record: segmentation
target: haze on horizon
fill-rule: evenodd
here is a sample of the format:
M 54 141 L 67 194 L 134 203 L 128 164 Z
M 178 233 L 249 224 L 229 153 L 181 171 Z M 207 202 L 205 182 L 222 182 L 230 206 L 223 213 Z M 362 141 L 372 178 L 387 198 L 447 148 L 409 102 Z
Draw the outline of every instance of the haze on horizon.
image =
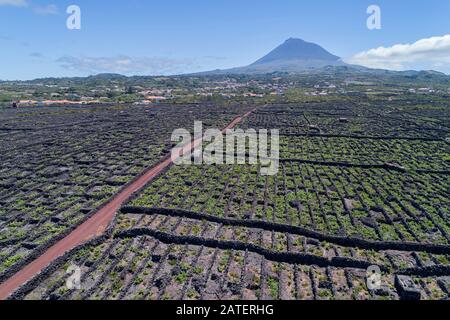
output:
M 120 73 L 126 75 L 166 75 L 196 72 L 245 66 L 255 62 L 289 38 L 293 37 L 316 43 L 346 62 L 376 68 L 395 70 L 435 70 L 450 74 L 450 2 L 435 0 L 420 3 L 403 0 L 393 1 L 377 1 L 353 0 L 340 3 L 330 0 L 321 0 L 317 2 L 286 0 L 281 3 L 273 0 L 257 1 L 218 0 L 214 2 L 203 0 L 193 2 L 177 0 L 147 2 L 142 0 L 116 1 L 111 5 L 85 0 L 76 1 L 82 12 L 82 30 L 67 30 L 66 25 L 67 15 L 66 8 L 73 2 L 48 0 L 0 0 L 0 21 L 1 69 L 0 80 L 21 80 L 45 77 L 84 76 L 101 73 Z M 370 30 L 366 28 L 367 7 L 373 4 L 380 5 L 382 16 L 382 30 Z

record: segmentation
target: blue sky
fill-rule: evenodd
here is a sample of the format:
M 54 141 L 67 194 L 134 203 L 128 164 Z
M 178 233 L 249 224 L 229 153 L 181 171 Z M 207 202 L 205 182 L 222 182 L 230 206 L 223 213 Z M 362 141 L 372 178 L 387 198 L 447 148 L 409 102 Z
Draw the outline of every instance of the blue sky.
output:
M 291 0 L 113 0 L 109 1 L 91 0 L 0 0 L 0 79 L 28 79 L 50 76 L 82 76 L 103 72 L 120 72 L 126 74 L 172 74 L 246 65 L 256 60 L 290 37 L 295 37 L 320 44 L 329 51 L 350 61 L 368 65 L 396 69 L 434 69 L 450 73 L 450 37 L 442 37 L 450 34 L 450 1 L 436 0 L 421 1 L 391 0 L 317 0 L 313 1 Z M 66 7 L 76 3 L 81 9 L 82 30 L 67 30 L 66 25 Z M 381 8 L 382 30 L 369 30 L 366 26 L 367 6 L 377 4 Z M 397 44 L 411 44 L 408 46 L 390 48 Z M 381 46 L 385 48 L 377 51 L 368 51 Z

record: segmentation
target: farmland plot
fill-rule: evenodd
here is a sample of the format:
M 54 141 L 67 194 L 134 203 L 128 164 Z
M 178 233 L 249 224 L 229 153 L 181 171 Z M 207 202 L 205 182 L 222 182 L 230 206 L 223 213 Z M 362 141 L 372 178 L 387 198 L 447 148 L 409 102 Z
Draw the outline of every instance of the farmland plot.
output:
M 86 107 L 73 107 L 3 110 L 0 119 L 0 269 L 0 282 L 27 262 L 84 221 L 134 178 L 169 154 L 173 144 L 170 140 L 173 130 L 180 128 L 192 129 L 194 120 L 202 120 L 205 127 L 222 127 L 247 110 L 239 106 L 225 108 L 213 106 L 172 106 L 168 105 L 149 108 L 136 106 Z
M 422 299 L 448 299 L 450 286 L 449 149 L 440 112 L 419 108 L 404 116 L 398 116 L 392 109 L 379 107 L 375 113 L 367 107 L 339 106 L 333 108 L 325 105 L 272 105 L 259 109 L 241 124 L 243 128 L 279 128 L 282 134 L 279 173 L 274 176 L 262 176 L 257 165 L 224 165 L 174 166 L 125 204 L 118 214 L 110 235 L 73 251 L 61 262 L 55 264 L 33 285 L 18 292 L 18 297 L 29 299 L 317 299 L 404 299 L 405 292 L 398 284 L 398 279 L 403 276 L 412 281 L 413 293 L 419 293 Z M 66 287 L 67 269 L 72 263 L 82 268 L 81 290 L 70 290 Z M 366 280 L 366 269 L 374 264 L 382 270 L 381 288 L 369 290 Z

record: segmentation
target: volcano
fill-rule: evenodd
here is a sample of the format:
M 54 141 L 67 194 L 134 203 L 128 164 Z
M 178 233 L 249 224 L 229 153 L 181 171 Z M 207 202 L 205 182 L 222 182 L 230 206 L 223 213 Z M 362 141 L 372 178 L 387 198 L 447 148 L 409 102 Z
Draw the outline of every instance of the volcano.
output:
M 260 59 L 248 66 L 224 70 L 216 70 L 207 73 L 210 74 L 257 74 L 281 72 L 301 72 L 306 70 L 323 68 L 329 66 L 349 66 L 342 61 L 340 57 L 334 55 L 315 43 L 307 42 L 301 39 L 291 38 Z

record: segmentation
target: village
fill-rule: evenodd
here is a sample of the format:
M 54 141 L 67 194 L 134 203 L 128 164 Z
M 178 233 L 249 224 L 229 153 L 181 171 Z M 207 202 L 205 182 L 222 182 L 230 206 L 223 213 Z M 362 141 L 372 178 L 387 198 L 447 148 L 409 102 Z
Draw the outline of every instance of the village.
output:
M 98 75 L 90 77 L 87 83 L 82 84 L 76 79 L 40 79 L 28 82 L 6 81 L 0 83 L 0 107 L 28 107 L 78 105 L 124 104 L 149 105 L 172 102 L 183 102 L 256 99 L 273 101 L 286 95 L 298 95 L 314 97 L 333 95 L 382 95 L 389 96 L 391 100 L 398 96 L 405 94 L 416 96 L 435 94 L 450 94 L 450 88 L 443 84 L 438 86 L 434 84 L 429 86 L 418 84 L 410 85 L 406 84 L 399 86 L 387 88 L 381 83 L 358 80 L 348 77 L 331 81 L 319 77 L 313 82 L 306 80 L 307 76 L 296 76 L 284 77 L 268 75 L 250 78 L 243 76 L 225 76 L 203 77 L 188 76 L 167 78 L 167 77 L 127 77 L 112 75 Z

